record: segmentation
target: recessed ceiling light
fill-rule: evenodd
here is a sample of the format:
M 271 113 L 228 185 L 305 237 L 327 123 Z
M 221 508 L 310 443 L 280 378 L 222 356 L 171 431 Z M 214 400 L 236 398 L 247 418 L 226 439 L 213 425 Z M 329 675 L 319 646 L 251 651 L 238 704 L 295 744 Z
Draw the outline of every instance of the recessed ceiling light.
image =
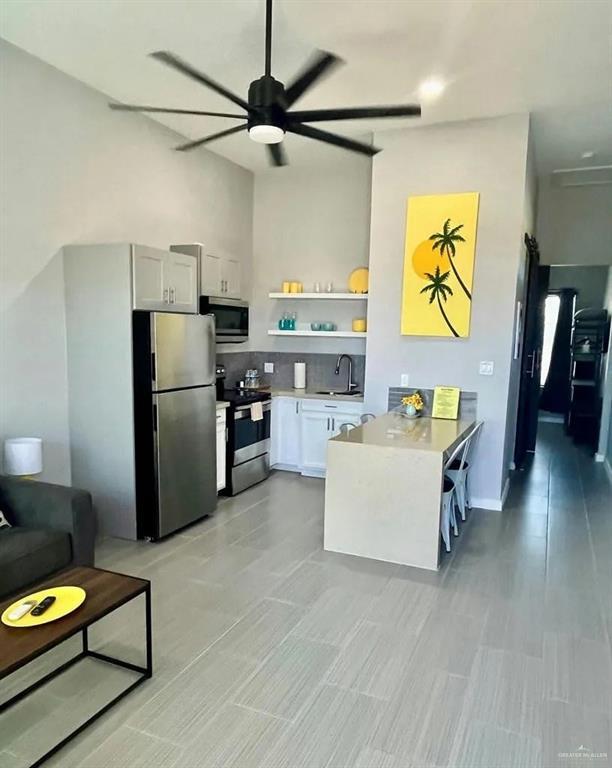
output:
M 430 77 L 422 82 L 419 86 L 418 91 L 419 97 L 424 100 L 433 100 L 439 97 L 444 91 L 446 87 L 444 81 L 436 77 Z
M 592 150 L 587 150 L 589 151 L 585 151 L 581 154 L 582 159 L 591 159 L 595 156 L 595 152 Z

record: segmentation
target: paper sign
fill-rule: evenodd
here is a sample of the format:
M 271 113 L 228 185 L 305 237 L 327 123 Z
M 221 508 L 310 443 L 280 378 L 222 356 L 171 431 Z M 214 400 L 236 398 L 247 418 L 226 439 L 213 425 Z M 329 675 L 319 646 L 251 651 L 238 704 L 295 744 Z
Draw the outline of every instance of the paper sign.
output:
M 460 395 L 460 388 L 439 386 L 434 388 L 434 395 L 432 411 L 432 417 L 435 418 L 456 420 L 458 416 L 459 401 Z

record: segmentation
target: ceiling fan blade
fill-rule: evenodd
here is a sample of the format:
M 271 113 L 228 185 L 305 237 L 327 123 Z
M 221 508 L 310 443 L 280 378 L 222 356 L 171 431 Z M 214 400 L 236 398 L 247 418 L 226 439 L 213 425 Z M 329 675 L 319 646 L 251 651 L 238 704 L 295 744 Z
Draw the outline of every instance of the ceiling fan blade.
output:
M 325 74 L 330 74 L 333 69 L 343 63 L 340 58 L 331 53 L 323 51 L 318 51 L 310 62 L 296 77 L 290 85 L 286 88 L 282 106 L 288 108 L 296 101 L 318 80 Z
M 305 125 L 297 123 L 287 125 L 287 131 L 334 145 L 369 156 L 372 156 L 378 153 L 381 149 L 339 135 L 318 129 Z
M 397 117 L 421 116 L 421 109 L 420 105 L 405 105 L 400 106 L 359 107 L 351 108 L 326 109 L 299 111 L 287 112 L 287 119 L 291 121 L 302 122 L 370 118 Z
M 242 115 L 226 113 L 193 110 L 155 107 L 151 106 L 144 106 L 116 103 L 109 103 L 109 107 L 114 110 L 120 111 L 141 112 L 179 114 L 222 117 L 241 119 L 248 119 L 247 115 Z
M 178 151 L 188 151 L 196 148 L 206 143 L 219 139 L 237 132 L 246 130 L 247 126 L 245 125 L 240 125 L 221 131 L 198 140 L 192 141 L 174 148 Z
M 210 78 L 197 70 L 170 52 L 166 51 L 157 51 L 150 54 L 151 56 L 213 90 L 236 104 L 249 112 L 250 108 L 247 102 Z
M 282 146 L 282 143 L 278 143 L 274 144 L 269 144 L 267 145 L 269 157 L 272 165 L 279 166 L 283 166 L 287 165 L 287 159 L 286 154 Z

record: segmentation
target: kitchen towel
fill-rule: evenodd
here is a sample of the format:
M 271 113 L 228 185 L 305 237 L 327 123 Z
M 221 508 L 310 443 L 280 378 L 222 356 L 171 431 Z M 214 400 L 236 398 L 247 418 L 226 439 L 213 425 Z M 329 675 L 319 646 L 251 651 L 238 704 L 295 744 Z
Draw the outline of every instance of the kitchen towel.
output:
M 305 362 L 294 362 L 294 389 L 306 389 L 306 366 Z
M 263 419 L 263 411 L 262 402 L 258 401 L 251 404 L 251 410 L 250 408 L 251 416 L 251 421 L 259 421 Z

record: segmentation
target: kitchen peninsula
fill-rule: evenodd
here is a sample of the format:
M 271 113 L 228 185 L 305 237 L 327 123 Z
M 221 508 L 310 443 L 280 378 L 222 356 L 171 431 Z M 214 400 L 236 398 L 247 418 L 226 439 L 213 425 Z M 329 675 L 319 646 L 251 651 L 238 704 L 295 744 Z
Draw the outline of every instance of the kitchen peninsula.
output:
M 439 568 L 440 534 L 440 516 L 444 459 L 469 431 L 474 420 L 447 420 L 424 417 L 411 421 L 398 412 L 389 412 L 374 420 L 330 440 L 328 444 L 324 531 L 324 548 L 328 550 L 432 570 Z

